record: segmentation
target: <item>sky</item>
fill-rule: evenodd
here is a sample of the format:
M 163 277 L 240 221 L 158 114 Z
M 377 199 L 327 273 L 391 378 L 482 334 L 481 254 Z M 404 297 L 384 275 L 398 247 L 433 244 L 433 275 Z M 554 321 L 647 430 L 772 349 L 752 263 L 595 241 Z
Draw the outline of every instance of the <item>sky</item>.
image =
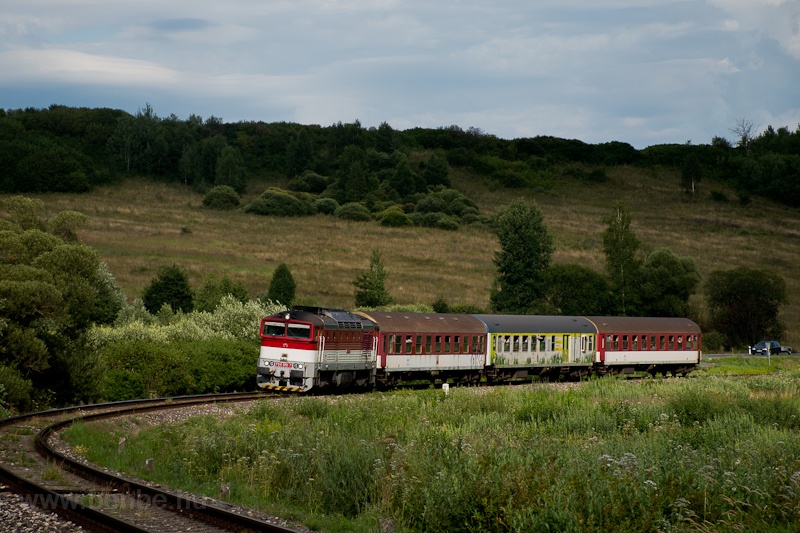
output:
M 624 141 L 639 149 L 662 143 L 708 144 L 716 136 L 736 140 L 731 130 L 744 119 L 761 131 L 769 125 L 795 130 L 800 124 L 800 0 L 453 0 L 225 0 L 0 0 L 0 109 L 45 108 L 53 104 L 90 108 L 109 107 L 134 113 L 150 104 L 159 117 L 215 116 L 226 122 L 255 121 L 329 125 L 359 120 L 363 127 L 376 127 L 385 121 L 395 129 L 447 127 L 476 128 L 505 139 L 547 135 L 593 143 Z

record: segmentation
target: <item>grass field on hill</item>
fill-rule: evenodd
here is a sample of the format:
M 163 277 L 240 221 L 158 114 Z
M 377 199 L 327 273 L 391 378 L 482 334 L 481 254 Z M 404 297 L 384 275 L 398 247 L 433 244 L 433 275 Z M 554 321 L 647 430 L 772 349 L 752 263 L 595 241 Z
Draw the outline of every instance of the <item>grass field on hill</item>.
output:
M 449 304 L 472 303 L 486 308 L 494 273 L 493 256 L 499 246 L 495 234 L 483 227 L 465 227 L 455 232 L 426 228 L 384 228 L 377 223 L 349 222 L 326 216 L 278 218 L 203 209 L 202 196 L 180 185 L 134 179 L 102 188 L 86 194 L 38 194 L 45 204 L 45 217 L 67 208 L 85 213 L 92 220 L 79 234 L 86 243 L 96 248 L 130 299 L 136 298 L 161 266 L 176 263 L 187 270 L 195 287 L 208 272 L 225 273 L 245 284 L 252 297 L 265 293 L 276 265 L 287 262 L 297 282 L 299 304 L 353 307 L 353 278 L 368 268 L 371 249 L 381 251 L 388 274 L 387 288 L 397 303 L 429 303 L 442 296 Z M 790 301 L 781 315 L 787 327 L 786 341 L 800 345 L 800 272 L 795 265 L 800 253 L 800 212 L 755 198 L 750 206 L 739 205 L 734 194 L 721 185 L 701 181 L 696 200 L 680 192 L 677 171 L 614 166 L 607 170 L 609 182 L 596 184 L 566 178 L 540 190 L 504 189 L 489 179 L 455 170 L 452 174 L 453 185 L 478 203 L 483 214 L 491 215 L 517 197 L 537 201 L 556 243 L 555 262 L 578 262 L 602 272 L 604 265 L 601 236 L 606 226 L 602 220 L 619 200 L 631 208 L 633 228 L 647 252 L 666 246 L 678 255 L 694 258 L 705 280 L 710 271 L 744 266 L 775 269 L 786 280 Z M 245 201 L 266 189 L 266 182 L 252 182 Z M 710 200 L 712 189 L 727 193 L 729 203 Z M 705 306 L 702 289 L 692 301 L 702 315 Z

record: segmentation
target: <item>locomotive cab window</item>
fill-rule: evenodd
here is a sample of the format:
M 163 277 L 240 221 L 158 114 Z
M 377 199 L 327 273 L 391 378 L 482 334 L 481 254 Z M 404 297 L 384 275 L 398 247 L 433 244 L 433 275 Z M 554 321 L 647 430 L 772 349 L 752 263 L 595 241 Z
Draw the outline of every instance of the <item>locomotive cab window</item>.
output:
M 285 324 L 281 322 L 265 322 L 263 328 L 262 334 L 265 336 L 283 336 L 285 331 Z
M 311 326 L 304 324 L 289 324 L 287 330 L 287 336 L 293 338 L 311 338 Z

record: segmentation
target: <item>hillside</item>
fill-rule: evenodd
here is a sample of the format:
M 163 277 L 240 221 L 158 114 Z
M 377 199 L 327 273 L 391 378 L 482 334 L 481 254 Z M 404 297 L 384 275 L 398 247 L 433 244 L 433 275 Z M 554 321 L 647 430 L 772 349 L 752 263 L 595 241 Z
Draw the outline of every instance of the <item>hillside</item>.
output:
M 210 272 L 224 273 L 244 282 L 252 297 L 265 293 L 275 266 L 287 262 L 297 282 L 299 303 L 352 307 L 354 276 L 367 268 L 371 249 L 381 250 L 388 273 L 387 288 L 398 303 L 431 302 L 441 296 L 451 304 L 471 303 L 486 307 L 494 272 L 493 255 L 498 246 L 495 236 L 482 226 L 464 226 L 456 232 L 427 228 L 385 228 L 374 222 L 350 222 L 323 215 L 294 218 L 278 218 L 203 209 L 201 195 L 182 185 L 161 183 L 139 178 L 97 187 L 85 194 L 54 193 L 31 195 L 45 201 L 46 217 L 68 208 L 86 213 L 92 220 L 79 236 L 98 250 L 129 297 L 136 298 L 161 265 L 175 263 L 187 269 L 195 287 Z M 634 229 L 647 251 L 667 247 L 679 255 L 693 257 L 705 278 L 712 270 L 746 266 L 773 269 L 786 279 L 790 302 L 782 313 L 789 343 L 800 344 L 800 273 L 793 263 L 800 254 L 800 217 L 797 210 L 754 197 L 749 206 L 733 201 L 737 195 L 723 184 L 703 181 L 694 200 L 680 190 L 680 171 L 665 167 L 610 166 L 605 184 L 562 177 L 547 187 L 508 189 L 474 172 L 456 168 L 451 171 L 452 185 L 477 202 L 483 214 L 490 215 L 515 198 L 534 199 L 540 206 L 556 244 L 555 262 L 578 262 L 602 271 L 601 233 L 605 228 L 602 219 L 619 200 L 631 208 Z M 243 203 L 275 183 L 250 180 Z M 701 293 L 692 300 L 702 318 L 705 304 Z M 731 201 L 711 200 L 710 191 L 723 192 Z

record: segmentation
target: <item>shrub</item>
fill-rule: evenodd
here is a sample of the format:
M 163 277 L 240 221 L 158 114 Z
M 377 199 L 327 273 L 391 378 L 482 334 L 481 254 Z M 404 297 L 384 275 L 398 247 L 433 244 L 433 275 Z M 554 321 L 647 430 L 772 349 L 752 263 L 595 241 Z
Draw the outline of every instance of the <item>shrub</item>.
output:
M 231 186 L 225 185 L 221 185 L 211 189 L 205 194 L 202 202 L 204 206 L 213 209 L 224 210 L 236 208 L 240 205 L 240 195 Z
M 281 216 L 285 217 L 298 216 L 306 216 L 316 214 L 317 209 L 314 203 L 306 197 L 300 198 L 282 189 L 276 188 L 270 188 L 245 207 L 245 212 L 268 216 Z
M 372 217 L 370 211 L 362 204 L 355 202 L 351 202 L 343 205 L 336 209 L 334 215 L 338 218 L 347 220 L 362 221 L 371 220 Z
M 318 212 L 324 214 L 333 215 L 339 207 L 339 203 L 335 199 L 331 198 L 320 198 L 315 201 L 315 206 Z
M 381 226 L 392 227 L 401 227 L 414 225 L 412 221 L 403 211 L 400 207 L 395 205 L 383 211 L 377 215 L 381 222 Z

